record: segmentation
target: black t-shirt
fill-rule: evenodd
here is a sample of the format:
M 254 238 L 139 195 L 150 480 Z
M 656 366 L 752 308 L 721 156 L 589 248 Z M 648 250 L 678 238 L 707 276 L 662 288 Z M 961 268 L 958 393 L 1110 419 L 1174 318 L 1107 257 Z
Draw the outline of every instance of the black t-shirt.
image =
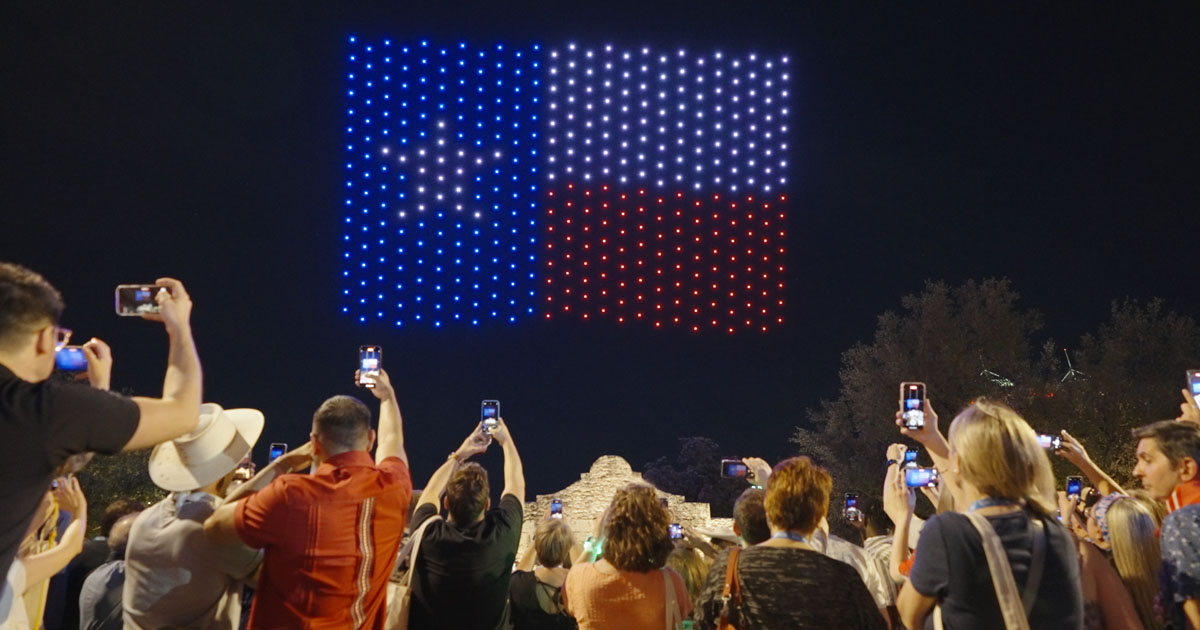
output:
M 141 410 L 128 398 L 82 385 L 52 381 L 29 383 L 17 377 L 7 368 L 0 364 L 0 505 L 5 506 L 0 512 L 0 569 L 7 571 L 36 509 L 49 486 L 53 473 L 70 455 L 89 451 L 107 454 L 118 453 L 130 439 L 138 426 Z
M 938 515 L 927 521 L 922 529 L 909 578 L 913 587 L 922 595 L 938 598 L 942 611 L 943 624 L 946 629 L 1001 630 L 1005 628 L 979 532 L 965 515 L 950 512 Z M 1077 551 L 1069 533 L 1053 519 L 1043 519 L 1047 538 L 1043 575 L 1029 621 L 1031 628 L 1082 628 L 1083 608 L 1080 586 Z M 1032 556 L 1032 533 L 1029 514 L 1019 511 L 987 518 L 1003 544 L 1019 591 L 1023 594 Z M 925 627 L 932 628 L 932 612 Z
M 443 520 L 430 523 L 423 534 L 412 579 L 412 606 L 410 610 L 410 626 L 413 630 L 453 628 L 457 630 L 506 630 L 511 627 L 508 606 L 509 583 L 523 522 L 523 505 L 514 495 L 506 494 L 501 499 L 500 504 L 487 512 L 483 520 L 470 527 L 459 529 Z M 433 505 L 424 504 L 413 514 L 413 531 L 438 511 Z
M 561 592 L 563 586 L 555 587 L 540 581 L 532 571 L 517 571 L 512 574 L 509 591 L 510 597 L 512 628 L 516 630 L 575 630 L 578 626 L 577 622 L 564 610 Z
M 743 600 L 744 627 L 757 628 L 808 630 L 885 630 L 886 623 L 870 593 L 855 569 L 849 565 L 812 550 L 792 548 L 754 546 L 740 550 L 737 567 Z M 722 552 L 709 570 L 704 587 L 694 604 L 695 626 L 702 630 L 714 629 L 720 617 L 727 563 L 730 550 Z

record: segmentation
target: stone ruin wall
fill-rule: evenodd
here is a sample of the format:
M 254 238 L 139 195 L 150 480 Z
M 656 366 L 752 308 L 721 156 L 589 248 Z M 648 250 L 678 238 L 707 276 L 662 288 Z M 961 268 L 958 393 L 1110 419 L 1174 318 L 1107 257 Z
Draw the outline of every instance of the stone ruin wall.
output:
M 591 467 L 590 471 L 582 474 L 579 481 L 556 493 L 536 496 L 535 501 L 525 504 L 523 524 L 518 552 L 518 560 L 531 547 L 533 535 L 539 522 L 549 514 L 551 500 L 557 498 L 563 500 L 563 518 L 571 528 L 574 540 L 581 545 L 595 530 L 617 489 L 631 482 L 645 482 L 641 474 L 633 471 L 629 463 L 621 457 L 608 455 L 599 457 Z M 696 528 L 732 528 L 732 519 L 726 518 L 713 519 L 710 515 L 710 506 L 706 503 L 687 502 L 683 496 L 671 494 L 658 490 L 658 497 L 668 499 L 668 509 L 673 513 L 673 521 Z

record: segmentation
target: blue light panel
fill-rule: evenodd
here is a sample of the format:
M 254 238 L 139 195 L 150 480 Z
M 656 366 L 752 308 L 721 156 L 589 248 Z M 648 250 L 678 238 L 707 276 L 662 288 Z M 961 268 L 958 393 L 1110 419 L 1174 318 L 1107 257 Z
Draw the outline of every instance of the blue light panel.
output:
M 348 42 L 341 275 L 341 311 L 359 322 L 379 321 L 401 326 L 479 325 L 489 320 L 510 322 L 535 313 L 538 199 L 539 47 L 479 46 L 351 37 Z

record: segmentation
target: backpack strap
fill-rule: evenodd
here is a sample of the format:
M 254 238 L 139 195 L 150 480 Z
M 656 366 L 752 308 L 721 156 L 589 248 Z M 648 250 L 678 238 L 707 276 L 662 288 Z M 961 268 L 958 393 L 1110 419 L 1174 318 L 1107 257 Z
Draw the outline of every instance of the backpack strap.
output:
M 975 512 L 969 512 L 965 515 L 980 533 L 985 554 L 994 587 L 1005 625 L 1008 630 L 1029 630 L 1028 617 L 1016 586 L 1011 567 L 1001 541 L 994 529 L 985 517 Z
M 413 544 L 409 564 L 409 569 L 401 579 L 400 584 L 405 587 L 410 586 L 411 578 L 415 571 L 419 550 L 425 529 L 436 520 L 441 520 L 441 515 L 435 514 L 424 521 L 412 535 Z
M 741 547 L 734 547 L 728 557 L 722 596 L 722 604 L 719 621 L 718 628 L 725 628 L 732 623 L 736 625 L 740 620 L 734 621 L 735 611 L 739 611 L 742 603 L 742 593 L 737 568 Z
M 1031 520 L 1031 532 L 1033 540 L 1030 568 L 1022 598 L 1023 605 L 1027 615 L 1031 614 L 1042 579 L 1045 562 L 1045 557 L 1047 541 L 1046 527 L 1041 518 L 1034 516 Z

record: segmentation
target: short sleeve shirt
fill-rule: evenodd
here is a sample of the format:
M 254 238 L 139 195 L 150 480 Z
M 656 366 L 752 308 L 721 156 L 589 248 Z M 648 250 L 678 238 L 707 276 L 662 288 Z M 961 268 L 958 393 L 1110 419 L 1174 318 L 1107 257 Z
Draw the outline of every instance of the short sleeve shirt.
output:
M 215 510 L 220 499 L 212 495 L 197 492 L 171 495 L 139 514 L 132 524 L 125 556 L 124 605 L 125 628 L 135 630 L 182 626 L 200 630 L 236 630 L 240 618 L 242 581 L 249 576 L 260 563 L 261 553 L 240 543 L 217 543 L 210 540 L 203 532 L 203 523 Z
M 48 488 L 54 471 L 71 455 L 89 451 L 107 454 L 118 453 L 135 433 L 140 417 L 140 410 L 132 399 L 79 384 L 48 381 L 30 383 L 17 377 L 7 368 L 0 364 L 0 480 L 0 503 L 4 508 L 0 513 L 0 570 L 6 571 L 13 559 L 34 511 Z
M 675 570 L 668 567 L 644 572 L 622 571 L 605 562 L 577 564 L 571 568 L 564 586 L 564 600 L 567 610 L 577 621 L 581 630 L 624 630 L 630 628 L 660 628 L 665 626 L 667 615 L 667 580 L 671 581 L 673 591 L 680 613 L 685 619 L 692 614 L 692 603 L 683 579 Z
M 910 575 L 910 583 L 921 594 L 939 600 L 945 630 L 1004 630 L 1004 624 L 979 532 L 965 515 L 947 511 L 928 520 L 922 530 Z M 1080 587 L 1078 557 L 1074 541 L 1065 529 L 1052 519 L 1043 519 L 1047 538 L 1042 580 L 1029 619 L 1031 628 L 1083 628 L 1083 605 Z M 1024 511 L 986 517 L 1001 540 L 1012 569 L 1018 591 L 1023 593 L 1032 555 L 1032 531 L 1030 518 Z M 926 628 L 932 626 L 932 615 Z
M 412 605 L 409 625 L 413 630 L 451 628 L 466 630 L 506 629 L 510 627 L 508 601 L 509 585 L 523 521 L 524 507 L 514 495 L 505 494 L 497 507 L 488 510 L 481 521 L 461 529 L 444 520 L 434 521 L 424 530 L 412 579 Z M 432 504 L 422 504 L 413 515 L 413 531 L 438 512 Z
M 1187 627 L 1186 620 L 1183 615 L 1182 604 L 1189 599 L 1200 599 L 1200 503 L 1184 506 L 1168 514 L 1162 524 L 1160 540 L 1163 560 L 1161 575 L 1164 607 L 1177 627 Z
M 289 474 L 278 477 L 264 489 L 238 503 L 235 513 L 236 532 L 248 545 L 264 549 L 264 560 L 248 625 L 251 630 L 309 628 L 382 628 L 385 615 L 386 586 L 404 530 L 406 513 L 413 492 L 407 464 L 393 456 L 376 465 L 366 451 L 351 451 L 329 458 L 311 475 Z

